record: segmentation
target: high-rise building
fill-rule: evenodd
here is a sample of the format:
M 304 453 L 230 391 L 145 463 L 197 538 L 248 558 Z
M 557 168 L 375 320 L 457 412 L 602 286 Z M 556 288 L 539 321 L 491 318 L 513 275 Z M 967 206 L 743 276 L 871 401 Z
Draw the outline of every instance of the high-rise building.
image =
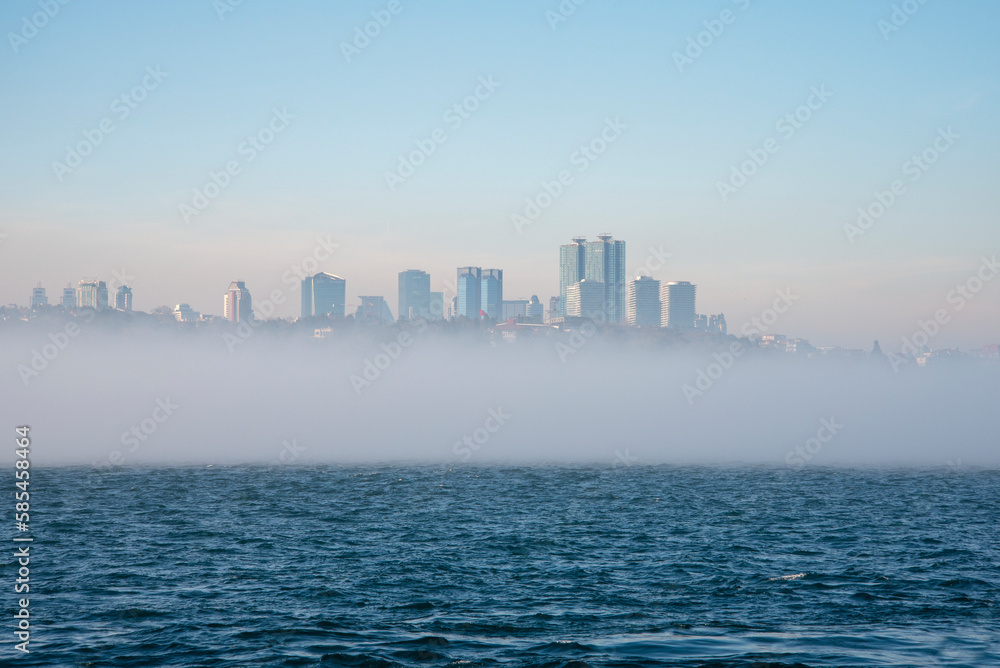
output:
M 33 288 L 31 297 L 30 306 L 33 310 L 44 306 L 48 306 L 48 298 L 45 289 L 38 283 L 37 287 Z
M 65 309 L 72 309 L 76 307 L 76 290 L 69 284 L 63 291 L 61 302 L 61 306 Z
M 686 281 L 672 281 L 661 286 L 661 294 L 662 313 L 661 322 L 662 326 L 677 329 L 690 329 L 695 326 L 696 306 L 695 307 L 696 286 Z
M 76 294 L 76 306 L 80 308 L 93 308 L 97 310 L 104 310 L 108 308 L 109 304 L 109 294 L 107 286 L 105 282 L 94 279 L 84 279 L 79 282 Z
M 176 305 L 173 311 L 173 314 L 176 320 L 180 322 L 196 321 L 200 316 L 200 314 L 192 309 L 189 304 L 184 303 Z
M 400 320 L 430 318 L 430 306 L 431 298 L 429 273 L 419 270 L 407 270 L 398 273 L 398 315 Z
M 446 316 L 444 293 L 442 292 L 430 292 L 429 309 L 429 319 L 434 320 L 443 320 Z
M 481 273 L 481 292 L 480 309 L 485 313 L 485 317 L 496 320 L 503 318 L 503 270 L 499 269 L 484 269 Z
M 247 288 L 244 281 L 233 281 L 230 286 L 224 297 L 224 317 L 233 323 L 249 322 L 253 321 L 252 301 L 250 293 Z
M 455 317 L 480 318 L 482 288 L 482 272 L 480 267 L 460 267 L 457 271 L 457 296 Z
M 571 285 L 567 289 L 566 317 L 601 318 L 606 312 L 606 289 L 603 283 L 585 279 Z
M 626 299 L 625 260 L 626 249 L 625 241 L 613 240 L 612 235 L 600 234 L 597 241 L 589 242 L 583 237 L 573 238 L 571 243 L 560 247 L 560 308 L 562 314 L 568 315 L 567 291 L 570 285 L 585 280 L 603 283 L 605 289 L 605 316 L 608 322 L 618 323 L 625 319 Z
M 321 273 L 313 276 L 312 287 L 313 293 L 312 302 L 314 315 L 321 315 L 326 314 L 343 318 L 346 314 L 346 280 L 341 277 L 327 273 Z
M 313 276 L 308 276 L 302 279 L 300 287 L 301 310 L 300 310 L 302 318 L 310 317 L 314 315 L 313 308 Z
M 544 308 L 537 295 L 532 295 L 530 300 L 526 307 L 526 319 L 541 324 L 544 316 Z
M 565 316 L 567 303 L 567 291 L 570 286 L 586 278 L 586 272 L 585 247 L 586 241 L 585 237 L 574 237 L 570 244 L 560 246 L 560 293 L 558 303 L 558 315 Z
M 132 311 L 133 295 L 131 288 L 123 285 L 117 289 L 115 297 L 115 309 L 122 311 Z
M 306 277 L 301 284 L 301 296 L 302 304 L 301 313 L 302 317 L 329 315 L 344 317 L 346 312 L 346 279 L 328 273 L 320 272 L 313 276 Z
M 527 307 L 530 301 L 526 300 L 503 300 L 502 315 L 502 320 L 506 321 L 511 319 L 524 318 L 527 316 Z
M 588 242 L 586 248 L 586 280 L 603 282 L 605 287 L 605 311 L 608 322 L 617 323 L 625 321 L 626 298 L 625 241 L 615 241 L 610 234 L 598 235 L 598 241 Z
M 369 322 L 392 322 L 394 318 L 383 296 L 360 296 L 361 303 L 358 307 L 355 316 L 359 320 Z
M 549 307 L 546 313 L 546 321 L 551 321 L 563 316 L 565 311 L 562 299 L 558 296 L 552 296 L 549 300 Z
M 661 313 L 660 282 L 648 276 L 640 276 L 628 283 L 627 307 L 626 312 L 628 324 L 635 326 L 648 326 L 661 327 Z
M 700 314 L 695 316 L 695 329 L 699 329 L 717 333 L 726 334 L 727 328 L 724 314 L 706 315 Z

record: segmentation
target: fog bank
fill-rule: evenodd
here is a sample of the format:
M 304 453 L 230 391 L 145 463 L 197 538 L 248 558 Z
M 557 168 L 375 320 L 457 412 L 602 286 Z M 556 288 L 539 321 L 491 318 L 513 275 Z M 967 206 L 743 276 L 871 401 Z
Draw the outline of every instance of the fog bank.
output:
M 636 346 L 597 336 L 566 354 L 563 335 L 510 345 L 412 331 L 409 343 L 398 345 L 394 332 L 381 343 L 359 333 L 320 341 L 254 335 L 231 351 L 216 332 L 183 337 L 161 332 L 110 332 L 84 330 L 25 382 L 24 371 L 50 339 L 44 331 L 5 332 L 0 339 L 0 366 L 4 424 L 31 426 L 35 465 L 114 465 L 429 461 L 461 463 L 524 462 L 594 462 L 612 467 L 661 463 L 767 463 L 786 466 L 866 464 L 995 466 L 999 463 L 994 410 L 1000 386 L 1000 367 L 965 364 L 921 368 L 909 363 L 895 372 L 884 359 L 839 359 L 752 354 L 727 359 L 724 348 Z

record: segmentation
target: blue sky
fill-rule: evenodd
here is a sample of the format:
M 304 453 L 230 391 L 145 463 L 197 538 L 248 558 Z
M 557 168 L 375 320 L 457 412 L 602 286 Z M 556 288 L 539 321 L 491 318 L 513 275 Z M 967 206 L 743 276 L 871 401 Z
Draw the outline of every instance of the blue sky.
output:
M 776 289 L 790 288 L 802 297 L 774 328 L 817 343 L 867 346 L 878 337 L 888 349 L 944 304 L 948 290 L 974 273 L 982 256 L 1000 252 L 997 179 L 1000 5 L 929 0 L 885 39 L 878 21 L 891 21 L 894 2 L 600 2 L 589 0 L 552 28 L 559 2 L 468 3 L 401 0 L 389 24 L 348 62 L 341 49 L 390 2 L 273 2 L 246 0 L 221 16 L 212 0 L 164 3 L 68 2 L 31 37 L 12 45 L 40 4 L 13 0 L 0 6 L 0 91 L 0 231 L 1 303 L 24 303 L 37 280 L 54 295 L 67 283 L 126 269 L 140 310 L 186 302 L 206 313 L 219 313 L 228 281 L 242 277 L 255 295 L 288 291 L 279 315 L 296 316 L 297 292 L 280 280 L 285 271 L 312 253 L 317 235 L 331 235 L 340 248 L 321 268 L 348 278 L 348 295 L 385 294 L 395 312 L 397 271 L 427 269 L 437 290 L 465 264 L 504 268 L 507 298 L 558 294 L 557 247 L 572 236 L 608 232 L 628 242 L 630 266 L 642 267 L 652 246 L 672 255 L 653 277 L 699 284 L 699 312 L 725 312 L 732 328 L 769 306 Z M 864 235 L 849 243 L 844 228 L 903 172 L 903 165 L 949 127 L 959 137 Z M 988 284 L 942 332 L 934 345 L 977 346 L 1000 339 L 1000 285 Z M 510 218 L 563 170 L 571 170 L 574 180 L 531 225 L 518 232 Z M 716 184 L 771 137 L 781 147 L 725 202 Z M 185 222 L 178 209 L 233 159 L 241 170 L 204 211 Z M 390 191 L 385 174 L 439 128 L 446 138 L 405 183 Z M 60 182 L 52 167 L 106 118 L 114 130 Z M 599 136 L 608 118 L 628 127 L 581 174 L 570 160 L 573 153 Z M 276 107 L 294 117 L 251 162 L 238 148 L 269 124 Z M 833 93 L 789 138 L 775 124 L 807 102 L 814 86 Z M 124 119 L 111 109 L 115 100 L 143 82 L 149 67 L 166 75 Z M 681 72 L 674 57 L 725 11 L 731 20 Z M 499 84 L 457 128 L 444 115 L 490 77 Z

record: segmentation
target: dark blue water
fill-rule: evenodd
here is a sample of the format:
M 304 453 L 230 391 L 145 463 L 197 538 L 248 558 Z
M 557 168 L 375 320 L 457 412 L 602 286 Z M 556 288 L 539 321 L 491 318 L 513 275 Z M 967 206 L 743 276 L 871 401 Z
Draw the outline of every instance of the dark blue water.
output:
M 59 666 L 860 666 L 1000 666 L 1000 472 L 713 469 L 709 468 L 447 468 L 439 467 L 147 469 L 143 470 L 32 469 L 33 557 L 31 603 L 35 628 L 29 656 L 13 653 L 13 622 L 2 655 L 10 665 Z M 15 567 L 5 562 L 2 576 L 12 583 Z

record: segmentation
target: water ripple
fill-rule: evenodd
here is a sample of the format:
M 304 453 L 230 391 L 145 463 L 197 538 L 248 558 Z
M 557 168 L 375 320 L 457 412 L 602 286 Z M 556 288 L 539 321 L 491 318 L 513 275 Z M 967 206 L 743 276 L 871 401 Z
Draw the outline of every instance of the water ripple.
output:
M 32 653 L 17 659 L 24 666 L 594 666 L 1000 666 L 1000 550 L 1000 474 L 994 472 L 862 471 L 644 467 L 598 468 L 384 466 L 380 467 L 228 467 L 100 471 L 70 468 L 33 470 Z M 9 582 L 16 566 L 3 564 Z

